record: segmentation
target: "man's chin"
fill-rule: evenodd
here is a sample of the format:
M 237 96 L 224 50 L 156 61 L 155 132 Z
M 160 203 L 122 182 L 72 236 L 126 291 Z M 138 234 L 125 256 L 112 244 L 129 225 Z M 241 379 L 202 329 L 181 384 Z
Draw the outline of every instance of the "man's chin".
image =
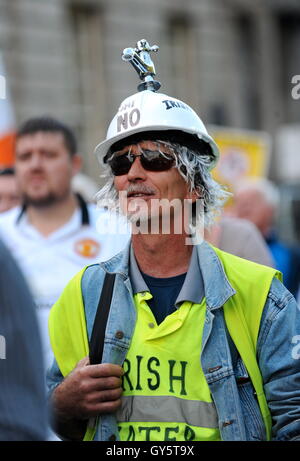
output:
M 140 213 L 136 212 L 138 213 L 128 213 L 125 215 L 129 222 L 133 224 L 136 223 L 144 222 L 148 222 L 149 220 L 149 215 L 147 214 Z
M 58 202 L 58 198 L 51 194 L 49 194 L 45 196 L 30 196 L 25 194 L 24 196 L 23 194 L 23 202 L 27 207 L 30 206 L 36 208 L 43 208 L 51 206 Z

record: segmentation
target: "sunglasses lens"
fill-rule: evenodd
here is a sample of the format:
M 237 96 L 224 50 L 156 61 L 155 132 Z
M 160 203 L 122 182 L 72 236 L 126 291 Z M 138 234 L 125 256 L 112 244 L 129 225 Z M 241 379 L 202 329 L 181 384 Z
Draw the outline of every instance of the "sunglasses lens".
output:
M 147 170 L 152 171 L 165 171 L 171 168 L 174 164 L 174 157 L 170 155 L 164 153 L 164 154 L 158 151 L 152 151 L 144 149 L 141 158 L 141 163 L 143 167 Z
M 132 163 L 132 162 L 129 157 L 128 159 L 128 154 L 123 154 L 125 155 L 113 155 L 111 159 L 107 161 L 110 166 L 112 171 L 112 173 L 116 176 L 118 176 L 123 175 L 128 173 L 131 167 Z
M 144 149 L 143 150 L 142 154 L 137 156 L 140 158 L 141 164 L 144 169 L 148 171 L 165 171 L 171 168 L 174 164 L 174 157 L 170 155 L 162 153 L 158 151 L 152 151 Z M 119 155 L 115 154 L 108 160 L 108 164 L 110 165 L 112 172 L 115 176 L 123 175 L 128 173 L 136 156 L 126 153 Z

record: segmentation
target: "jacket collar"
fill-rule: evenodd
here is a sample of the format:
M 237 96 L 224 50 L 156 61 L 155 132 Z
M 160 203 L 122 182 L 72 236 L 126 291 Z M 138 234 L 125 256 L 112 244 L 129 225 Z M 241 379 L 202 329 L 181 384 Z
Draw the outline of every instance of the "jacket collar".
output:
M 204 283 L 204 292 L 205 292 L 207 308 L 211 310 L 222 307 L 228 299 L 236 293 L 236 291 L 230 283 L 224 270 L 222 263 L 211 245 L 204 241 L 199 245 L 197 245 L 198 259 Z
M 226 275 L 222 264 L 216 253 L 211 245 L 204 241 L 196 247 L 198 256 L 199 266 L 202 274 L 207 307 L 210 311 L 219 308 L 224 305 L 229 298 L 237 292 L 231 285 Z M 104 262 L 100 263 L 101 267 L 107 272 L 120 274 L 124 279 L 128 279 L 129 275 L 129 262 L 131 241 L 129 241 L 123 251 L 122 251 L 109 260 Z
M 106 272 L 119 274 L 123 276 L 123 277 L 127 279 L 129 275 L 129 260 L 131 244 L 131 239 L 130 239 L 123 250 L 108 260 L 103 262 L 100 262 L 100 265 Z

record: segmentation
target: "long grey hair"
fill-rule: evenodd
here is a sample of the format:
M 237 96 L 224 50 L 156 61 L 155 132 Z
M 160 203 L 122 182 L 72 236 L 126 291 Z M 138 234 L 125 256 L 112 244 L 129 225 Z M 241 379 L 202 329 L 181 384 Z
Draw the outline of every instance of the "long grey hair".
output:
M 204 155 L 190 148 L 174 142 L 164 141 L 157 140 L 157 143 L 163 144 L 174 153 L 175 161 L 175 166 L 181 175 L 189 186 L 189 192 L 195 192 L 201 201 L 202 205 L 200 208 L 196 207 L 193 210 L 193 223 L 198 219 L 203 219 L 205 229 L 208 228 L 213 224 L 215 217 L 219 214 L 222 207 L 226 201 L 231 195 L 225 188 L 213 179 L 209 170 L 210 160 L 209 155 Z M 118 193 L 114 186 L 114 177 L 109 166 L 105 165 L 103 174 L 101 176 L 106 180 L 105 184 L 97 194 L 96 197 L 98 205 L 104 205 L 112 211 L 119 211 L 119 200 Z M 195 215 L 196 211 L 198 214 L 201 209 L 202 216 Z

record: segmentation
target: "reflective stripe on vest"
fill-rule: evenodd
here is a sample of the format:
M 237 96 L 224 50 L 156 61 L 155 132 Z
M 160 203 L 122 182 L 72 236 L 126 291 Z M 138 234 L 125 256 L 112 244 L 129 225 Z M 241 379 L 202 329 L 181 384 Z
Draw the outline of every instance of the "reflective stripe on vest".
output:
M 167 422 L 174 421 L 192 426 L 211 428 L 218 428 L 218 420 L 214 404 L 210 402 L 187 400 L 180 399 L 173 396 L 122 396 L 122 407 L 117 411 L 117 420 L 120 422 L 137 421 L 144 422 L 154 421 L 161 422 Z M 159 408 L 159 412 L 155 411 Z M 185 415 L 189 415 L 187 419 Z

